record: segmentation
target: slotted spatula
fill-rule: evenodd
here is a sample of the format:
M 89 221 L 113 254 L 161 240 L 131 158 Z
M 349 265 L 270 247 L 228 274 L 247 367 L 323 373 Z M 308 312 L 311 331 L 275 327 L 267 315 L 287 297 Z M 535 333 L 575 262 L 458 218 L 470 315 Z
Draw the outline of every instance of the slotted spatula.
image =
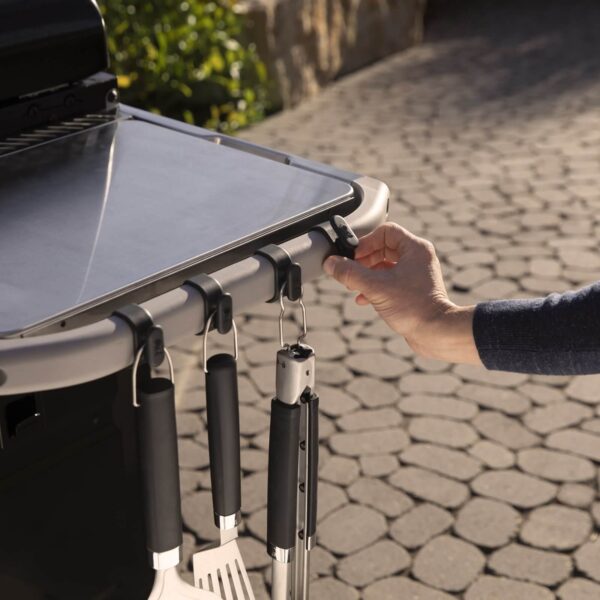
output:
M 209 359 L 206 364 L 207 419 L 212 493 L 215 523 L 219 527 L 221 536 L 220 545 L 197 553 L 193 557 L 194 582 L 200 589 L 215 592 L 226 600 L 255 600 L 243 560 L 237 542 L 237 528 L 240 519 L 241 497 L 240 434 L 236 359 L 229 354 L 217 354 Z

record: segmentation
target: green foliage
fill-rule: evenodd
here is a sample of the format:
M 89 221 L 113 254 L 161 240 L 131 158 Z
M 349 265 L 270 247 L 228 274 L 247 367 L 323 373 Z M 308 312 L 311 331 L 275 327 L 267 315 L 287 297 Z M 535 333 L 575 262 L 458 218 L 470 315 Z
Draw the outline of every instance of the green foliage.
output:
M 253 45 L 245 45 L 240 42 L 243 32 L 242 16 L 236 13 L 233 0 L 99 0 L 107 27 L 112 68 L 118 74 L 122 101 L 155 112 L 230 133 L 264 117 L 266 97 L 266 70 Z

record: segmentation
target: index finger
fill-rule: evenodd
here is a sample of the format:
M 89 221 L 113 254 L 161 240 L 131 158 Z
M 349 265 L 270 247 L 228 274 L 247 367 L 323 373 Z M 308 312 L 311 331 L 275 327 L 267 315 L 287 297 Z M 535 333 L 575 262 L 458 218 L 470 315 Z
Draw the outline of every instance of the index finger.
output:
M 358 247 L 355 254 L 356 259 L 367 257 L 372 254 L 376 254 L 382 259 L 397 262 L 403 252 L 406 242 L 414 238 L 413 234 L 396 223 L 390 222 L 386 222 L 378 227 L 370 233 L 360 238 Z

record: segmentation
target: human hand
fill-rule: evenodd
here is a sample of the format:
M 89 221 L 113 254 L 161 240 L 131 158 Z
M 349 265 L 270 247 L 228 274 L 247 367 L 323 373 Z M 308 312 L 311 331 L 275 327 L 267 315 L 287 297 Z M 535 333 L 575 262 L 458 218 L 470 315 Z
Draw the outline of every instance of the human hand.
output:
M 392 329 L 404 337 L 413 350 L 422 356 L 455 362 L 481 364 L 472 333 L 473 307 L 459 307 L 450 301 L 444 283 L 440 265 L 433 246 L 429 241 L 416 236 L 397 224 L 389 222 L 380 226 L 369 234 L 360 239 L 354 260 L 336 256 L 329 257 L 324 264 L 324 270 L 349 289 L 360 292 L 355 301 L 360 305 L 371 305 Z

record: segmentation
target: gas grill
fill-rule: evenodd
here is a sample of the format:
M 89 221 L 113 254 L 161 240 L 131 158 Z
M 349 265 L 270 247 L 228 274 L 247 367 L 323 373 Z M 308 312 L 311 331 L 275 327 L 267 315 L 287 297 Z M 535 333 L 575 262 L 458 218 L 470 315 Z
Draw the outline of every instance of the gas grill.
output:
M 208 273 L 231 298 L 235 313 L 274 298 L 274 261 L 264 246 L 275 245 L 301 270 L 304 283 L 320 275 L 323 258 L 334 252 L 339 232 L 329 222 L 334 215 L 342 215 L 359 236 L 385 220 L 389 191 L 381 182 L 119 104 L 116 80 L 109 72 L 103 23 L 93 0 L 0 0 L 0 319 L 0 597 L 15 600 L 147 599 L 153 576 L 146 560 L 131 384 L 132 366 L 138 347 L 130 324 L 118 314 L 122 307 L 137 305 L 161 326 L 167 346 L 204 330 L 209 317 L 207 298 L 193 281 Z

